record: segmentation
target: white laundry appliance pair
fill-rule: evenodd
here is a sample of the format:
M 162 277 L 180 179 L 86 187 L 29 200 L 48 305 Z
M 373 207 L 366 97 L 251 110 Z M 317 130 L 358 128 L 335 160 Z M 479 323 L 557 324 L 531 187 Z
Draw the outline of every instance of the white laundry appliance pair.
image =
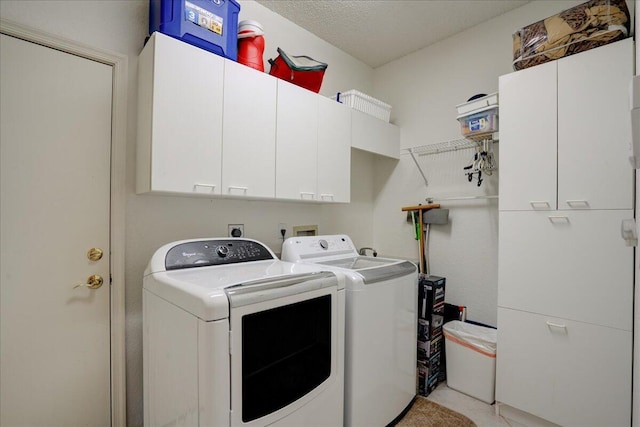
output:
M 414 400 L 416 388 L 417 268 L 408 261 L 359 256 L 347 235 L 289 238 L 283 245 L 282 262 L 263 243 L 243 238 L 186 240 L 167 244 L 155 252 L 145 272 L 143 284 L 144 386 L 145 426 L 181 425 L 188 426 L 297 426 L 384 426 L 395 420 Z

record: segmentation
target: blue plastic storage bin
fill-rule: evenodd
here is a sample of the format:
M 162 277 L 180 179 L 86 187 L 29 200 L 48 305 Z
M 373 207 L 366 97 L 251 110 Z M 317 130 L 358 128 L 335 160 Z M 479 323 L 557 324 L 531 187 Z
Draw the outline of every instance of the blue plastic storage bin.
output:
M 149 27 L 149 34 L 157 31 L 232 60 L 237 61 L 237 42 L 238 20 L 240 6 L 235 0 L 150 0 Z

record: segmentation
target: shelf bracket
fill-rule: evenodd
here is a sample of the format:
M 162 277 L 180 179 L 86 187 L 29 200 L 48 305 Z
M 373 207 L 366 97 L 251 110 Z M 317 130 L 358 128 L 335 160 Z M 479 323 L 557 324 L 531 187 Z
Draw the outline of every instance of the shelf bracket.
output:
M 428 187 L 428 181 L 424 173 L 417 160 L 415 156 L 414 149 L 415 148 L 409 148 L 409 154 L 410 154 L 424 181 L 426 187 L 427 185 Z

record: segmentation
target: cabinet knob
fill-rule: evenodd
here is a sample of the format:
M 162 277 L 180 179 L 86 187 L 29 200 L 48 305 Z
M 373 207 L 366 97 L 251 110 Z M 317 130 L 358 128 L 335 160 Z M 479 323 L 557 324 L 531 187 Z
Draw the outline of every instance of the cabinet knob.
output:
M 530 204 L 534 210 L 539 209 L 545 210 L 549 210 L 550 208 L 550 203 L 547 201 L 529 201 Z
M 549 221 L 554 224 L 569 224 L 570 222 L 569 217 L 567 216 L 553 215 L 549 215 L 551 216 L 548 216 Z
M 210 188 L 212 192 L 215 189 L 216 185 L 214 184 L 198 183 L 194 183 L 193 187 L 193 191 L 197 191 L 197 190 L 199 187 Z
M 564 324 L 560 324 L 547 321 L 546 320 L 546 324 L 549 328 L 550 329 L 554 328 L 559 329 L 563 329 L 561 330 L 567 331 L 567 326 Z
M 587 200 L 566 200 L 566 203 L 569 207 L 574 208 L 590 208 L 589 204 Z
M 248 187 L 238 186 L 228 186 L 228 192 L 231 193 L 233 189 L 234 190 L 237 190 L 242 191 L 246 194 L 248 190 Z

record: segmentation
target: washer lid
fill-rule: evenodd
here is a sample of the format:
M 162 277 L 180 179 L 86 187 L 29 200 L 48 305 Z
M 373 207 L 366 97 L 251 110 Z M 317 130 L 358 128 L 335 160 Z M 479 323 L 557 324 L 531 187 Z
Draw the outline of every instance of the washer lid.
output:
M 365 284 L 375 283 L 417 273 L 417 268 L 415 264 L 408 261 L 392 259 L 363 256 L 351 257 L 327 260 L 318 260 L 314 261 L 317 266 L 321 267 L 325 266 L 332 270 L 338 269 L 351 270 L 361 276 Z

